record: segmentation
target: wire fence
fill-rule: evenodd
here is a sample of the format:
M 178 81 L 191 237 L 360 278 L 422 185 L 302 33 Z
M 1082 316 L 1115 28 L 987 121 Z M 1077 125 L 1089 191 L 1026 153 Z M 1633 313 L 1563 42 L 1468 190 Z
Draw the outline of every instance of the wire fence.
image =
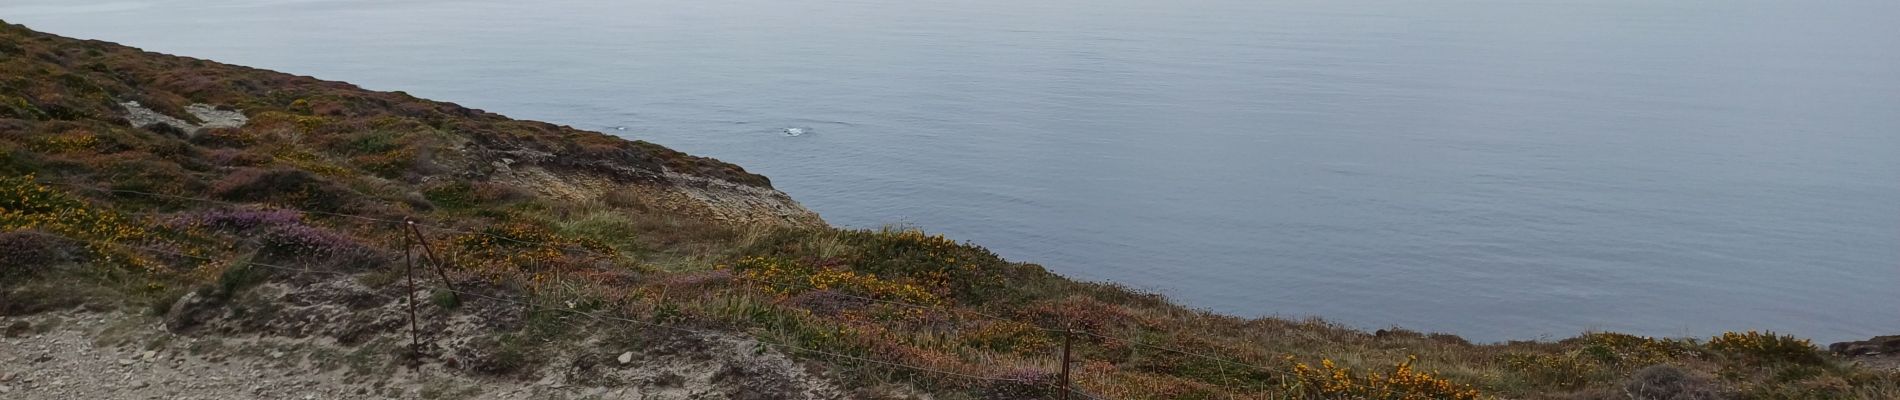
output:
M 857 300 L 910 308 L 967 315 L 995 321 L 1025 324 L 1050 333 L 1077 334 L 1102 340 L 1120 342 L 1131 346 L 1173 353 L 1208 360 L 1226 366 L 1230 365 L 1267 373 L 1278 372 L 1269 368 L 1235 359 L 1132 339 L 1079 329 L 1049 327 L 1042 324 L 956 307 L 925 305 L 852 294 L 839 291 L 829 291 L 833 295 Z M 411 219 L 395 219 L 354 214 L 273 207 L 274 209 L 310 216 L 336 217 L 367 222 L 395 224 L 424 228 L 435 231 L 466 235 L 476 235 L 518 244 L 592 253 L 597 251 L 576 245 L 527 240 L 484 232 L 460 229 L 445 225 L 425 223 Z M 754 335 L 748 335 L 762 344 L 831 357 L 909 369 L 968 379 L 1021 382 L 1023 380 L 978 376 L 823 351 L 768 341 Z M 39 183 L 104 193 L 137 195 L 238 207 L 256 206 L 260 204 L 121 189 L 111 189 L 76 183 L 45 181 Z M 707 333 L 702 331 L 610 316 L 595 315 L 574 310 L 540 307 L 549 310 L 582 314 L 598 320 L 624 322 L 671 329 L 698 334 Z M 736 275 L 732 279 L 776 287 L 803 290 L 825 290 L 818 287 L 787 282 L 776 282 Z M 515 305 L 533 306 L 529 304 L 459 290 L 445 289 L 452 293 Z M 1068 389 L 1087 398 L 1100 399 L 1080 390 Z M 289 268 L 281 266 L 251 263 L 268 268 Z M 172 255 L 202 259 L 198 257 L 173 252 Z M 120 247 L 138 247 L 122 244 L 108 243 Z M 149 250 L 164 253 L 163 249 L 145 248 Z M 311 272 L 308 268 L 296 271 Z

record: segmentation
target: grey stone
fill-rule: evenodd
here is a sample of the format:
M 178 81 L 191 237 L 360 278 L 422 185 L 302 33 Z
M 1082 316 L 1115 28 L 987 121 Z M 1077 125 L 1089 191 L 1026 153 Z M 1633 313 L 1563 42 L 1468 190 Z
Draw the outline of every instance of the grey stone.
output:
M 1859 356 L 1876 355 L 1900 351 L 1900 334 L 1891 336 L 1881 336 L 1862 341 L 1840 342 L 1829 345 L 1829 350 L 1838 354 L 1849 356 Z

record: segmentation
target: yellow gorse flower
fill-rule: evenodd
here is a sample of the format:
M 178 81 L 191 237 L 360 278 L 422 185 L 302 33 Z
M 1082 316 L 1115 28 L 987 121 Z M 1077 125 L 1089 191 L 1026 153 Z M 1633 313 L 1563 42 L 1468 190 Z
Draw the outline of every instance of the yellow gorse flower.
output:
M 1469 385 L 1461 385 L 1414 368 L 1418 357 L 1412 356 L 1397 365 L 1390 372 L 1374 371 L 1358 371 L 1337 366 L 1331 359 L 1322 359 L 1318 368 L 1294 361 L 1293 356 L 1289 355 L 1284 358 L 1293 364 L 1292 369 L 1299 388 L 1324 398 L 1345 398 L 1375 400 L 1468 400 L 1481 398 L 1481 392 Z
M 0 178 L 0 230 L 38 229 L 82 239 L 109 242 L 122 242 L 143 237 L 150 232 L 144 227 L 150 224 L 129 219 L 117 213 L 74 198 L 62 192 L 38 183 L 33 175 L 18 177 Z

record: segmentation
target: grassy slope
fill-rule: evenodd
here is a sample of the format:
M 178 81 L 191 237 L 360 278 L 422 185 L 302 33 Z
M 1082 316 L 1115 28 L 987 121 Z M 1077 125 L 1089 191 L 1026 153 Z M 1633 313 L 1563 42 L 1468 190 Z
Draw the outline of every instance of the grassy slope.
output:
M 1245 319 L 1199 312 L 1114 286 L 1070 281 L 1033 265 L 1008 262 L 979 247 L 907 230 L 864 231 L 731 226 L 662 210 L 635 194 L 591 199 L 554 199 L 490 176 L 470 149 L 531 149 L 564 155 L 549 168 L 562 173 L 598 173 L 601 165 L 652 171 L 658 167 L 763 187 L 769 181 L 728 164 L 637 142 L 336 83 L 41 34 L 16 26 L 0 27 L 0 198 L 0 311 L 17 314 L 87 303 L 163 307 L 186 291 L 229 292 L 257 279 L 245 262 L 303 263 L 362 273 L 364 282 L 387 285 L 398 236 L 389 227 L 352 218 L 284 213 L 283 209 L 423 220 L 464 232 L 435 231 L 459 281 L 543 304 L 565 304 L 627 318 L 753 334 L 775 342 L 973 375 L 1049 381 L 1061 335 L 1041 328 L 1069 327 L 1101 335 L 1076 338 L 1080 387 L 1107 398 L 1396 398 L 1619 398 L 1635 382 L 1755 398 L 1900 398 L 1896 375 L 1852 367 L 1796 338 L 1740 334 L 1704 340 L 1660 340 L 1613 334 L 1590 334 L 1553 343 L 1470 344 L 1456 337 L 1394 330 L 1368 334 L 1315 320 Z M 1047 387 L 998 383 L 831 360 L 859 386 L 899 380 L 954 397 L 1041 397 Z M 136 101 L 169 115 L 184 116 L 188 103 L 234 106 L 252 119 L 244 128 L 209 131 L 195 137 L 125 126 L 118 101 Z M 526 314 L 527 325 L 496 331 L 508 355 L 470 373 L 498 374 L 535 366 L 534 352 L 554 350 L 532 338 L 560 338 L 570 322 Z M 103 191 L 99 188 L 209 197 L 243 206 Z M 167 249 L 222 261 L 169 256 L 113 244 Z M 48 235 L 79 238 L 84 244 L 48 239 Z M 1229 364 L 1187 352 L 1237 360 Z M 629 177 L 625 184 L 660 184 Z

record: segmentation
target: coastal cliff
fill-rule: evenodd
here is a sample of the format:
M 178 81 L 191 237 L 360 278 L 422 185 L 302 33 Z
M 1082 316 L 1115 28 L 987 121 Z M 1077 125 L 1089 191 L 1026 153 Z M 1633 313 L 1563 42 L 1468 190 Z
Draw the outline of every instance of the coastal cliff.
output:
M 981 247 L 910 229 L 852 230 L 831 227 L 761 177 L 738 166 L 641 142 L 345 84 L 50 35 L 0 23 L 0 294 L 0 398 L 192 398 L 1055 398 L 1065 392 L 1078 398 L 1539 399 L 1900 398 L 1900 375 L 1888 366 L 1867 365 L 1787 335 L 1746 331 L 1705 338 L 1654 338 L 1598 332 L 1554 342 L 1470 343 L 1456 336 L 1389 329 L 1367 332 L 1314 319 L 1242 318 L 1195 310 L 1115 285 L 1073 281 L 1030 264 L 1005 260 Z
M 180 57 L 148 53 L 110 44 L 37 35 L 13 26 L 9 43 L 0 52 L 7 56 L 6 93 L 0 99 L 0 117 L 9 118 L 8 131 L 63 133 L 75 140 L 111 139 L 110 132 L 137 127 L 179 138 L 208 154 L 179 154 L 195 160 L 169 160 L 178 167 L 143 171 L 145 185 L 175 187 L 181 192 L 201 192 L 222 173 L 245 168 L 304 167 L 329 181 L 379 188 L 367 192 L 422 193 L 443 182 L 493 183 L 567 201 L 597 201 L 611 196 L 636 198 L 657 212 L 745 224 L 777 224 L 806 227 L 824 226 L 820 218 L 771 186 L 769 179 L 725 162 L 681 153 L 658 145 L 538 122 L 512 120 L 500 115 L 399 93 L 363 90 L 352 85 Z M 236 161 L 203 169 L 189 166 L 224 155 Z M 221 121 L 201 121 L 230 114 Z

